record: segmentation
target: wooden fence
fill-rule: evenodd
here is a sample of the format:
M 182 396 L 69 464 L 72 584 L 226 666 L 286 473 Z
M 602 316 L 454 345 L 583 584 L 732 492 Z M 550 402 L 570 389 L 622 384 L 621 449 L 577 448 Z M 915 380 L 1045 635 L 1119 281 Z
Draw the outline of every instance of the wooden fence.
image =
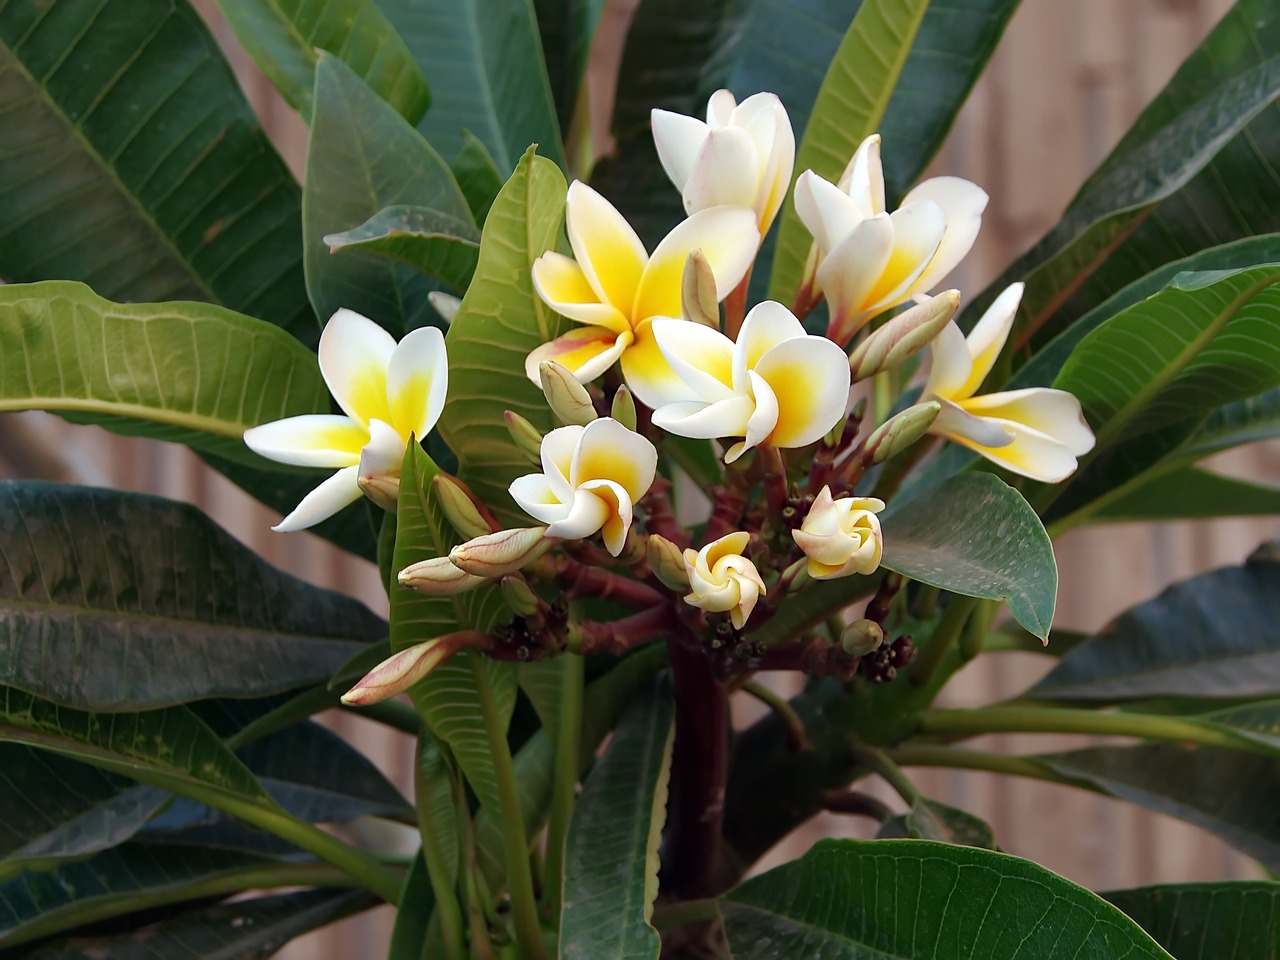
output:
M 993 196 L 978 243 L 956 280 L 962 290 L 976 291 L 1055 222 L 1074 190 L 1228 7 L 1231 0 L 1025 0 L 933 169 L 975 180 Z M 993 825 L 1003 849 L 1028 857 L 1095 889 L 1168 881 L 1251 876 L 1252 862 L 1190 826 L 1090 795 L 1042 784 L 971 773 L 923 771 L 919 781 L 927 795 L 974 811 Z M 180 448 L 111 436 L 36 413 L 5 417 L 0 425 L 0 474 L 77 480 L 160 494 L 197 503 L 234 534 L 276 563 L 316 583 L 354 593 L 380 611 L 386 607 L 373 569 L 306 535 L 278 536 L 267 529 L 276 518 Z M 1057 545 L 1062 577 L 1058 621 L 1063 627 L 1092 630 L 1129 605 L 1188 575 L 1241 560 L 1261 540 L 1280 535 L 1280 519 L 1107 527 L 1069 534 Z M 218 15 L 214 0 L 196 0 L 230 55 L 251 101 L 291 167 L 302 174 L 307 130 L 256 71 Z M 974 705 L 1010 696 L 1045 670 L 1044 658 L 1019 653 L 986 657 L 960 675 L 944 694 L 951 705 Z M 300 940 L 280 954 L 293 960 L 380 956 L 385 948 L 391 914 L 387 908 Z M 332 725 L 359 745 L 406 791 L 412 790 L 411 753 L 405 744 L 372 725 L 339 716 Z M 823 816 L 781 846 L 767 862 L 797 855 L 818 835 L 865 836 L 867 828 L 857 819 Z M 1227 454 L 1224 465 L 1257 476 L 1280 477 L 1280 449 L 1270 445 Z M 1030 750 L 1074 746 L 1083 741 L 1059 737 L 988 737 L 997 748 Z M 614 21 L 625 22 L 625 5 L 614 4 Z

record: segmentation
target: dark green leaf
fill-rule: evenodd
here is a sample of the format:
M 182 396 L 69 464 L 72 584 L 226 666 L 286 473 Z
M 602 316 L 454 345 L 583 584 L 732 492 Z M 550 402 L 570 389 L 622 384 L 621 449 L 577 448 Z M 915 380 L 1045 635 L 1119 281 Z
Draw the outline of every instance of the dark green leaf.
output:
M 420 853 L 410 866 L 397 908 L 396 917 L 386 960 L 421 960 L 435 902 L 429 876 L 423 859 Z
M 315 106 L 307 160 L 307 174 L 303 202 L 303 227 L 308 293 L 318 315 L 325 319 L 344 306 L 378 322 L 398 337 L 434 318 L 426 296 L 436 286 L 417 271 L 364 250 L 332 255 L 324 238 L 358 227 L 387 207 L 406 204 L 428 207 L 472 226 L 470 209 L 445 161 L 404 119 L 337 58 L 322 55 L 316 69 Z
M 1280 955 L 1280 883 L 1251 880 L 1247 881 L 1150 886 L 1137 889 L 1105 892 L 1101 895 L 1138 923 L 1163 947 L 1180 960 L 1263 960 Z
M 1280 488 L 1246 481 L 1190 467 L 1159 475 L 1147 482 L 1139 484 L 1130 492 L 1091 514 L 1095 522 L 1138 522 L 1173 519 L 1206 519 L 1219 517 L 1280 514 Z
M 584 95 L 582 87 L 589 54 L 607 0 L 533 0 L 540 34 L 542 52 L 561 130 L 568 134 L 575 107 Z
M 152 497 L 84 487 L 0 480 L 0 601 L 4 606 L 4 629 L 0 634 L 0 681 L 72 707 L 105 710 L 138 709 L 215 696 L 255 696 L 322 682 L 365 643 L 384 635 L 385 625 L 364 606 L 340 594 L 316 588 L 272 568 L 192 507 Z
M 1276 623 L 1280 623 L 1280 564 L 1260 557 L 1244 565 L 1210 572 L 1176 584 L 1154 599 L 1130 609 L 1096 637 L 1071 651 L 1026 695 L 1041 699 L 1119 701 L 1165 696 L 1220 697 L 1263 696 L 1280 692 L 1280 651 L 1275 642 Z
M 311 117 L 315 67 L 319 50 L 336 55 L 412 124 L 417 122 L 430 104 L 430 93 L 406 46 L 372 0 L 219 0 L 219 6 L 238 39 L 285 99 L 307 119 Z
M 9 282 L 68 278 L 84 281 L 105 297 L 121 301 L 208 300 L 273 322 L 312 345 L 318 332 L 305 296 L 297 225 L 300 212 L 298 186 L 269 143 L 212 36 L 190 4 L 161 0 L 67 0 L 55 4 L 17 0 L 0 9 L 0 103 L 6 113 L 0 163 L 0 275 Z
M 554 741 L 558 727 L 563 687 L 563 668 L 558 657 L 518 664 L 517 674 L 519 686 L 532 705 L 543 728 Z
M 736 960 L 822 957 L 826 960 L 926 960 L 957 955 L 999 960 L 1063 956 L 1077 960 L 1170 959 L 1133 921 L 1092 893 L 1028 861 L 991 851 L 918 840 L 876 841 L 823 840 L 800 859 L 748 881 L 719 901 L 728 941 Z
M 33 952 L 26 960 L 143 960 L 230 960 L 234 958 L 261 960 L 273 955 L 291 939 L 377 905 L 377 898 L 362 891 L 334 890 L 311 890 L 256 898 L 191 910 L 129 933 L 52 942 Z
M 433 91 L 434 103 L 418 127 L 445 156 L 455 154 L 463 145 L 463 131 L 470 131 L 484 143 L 504 176 L 511 172 L 529 144 L 538 144 L 541 153 L 563 166 L 560 134 L 542 53 L 533 5 L 529 0 L 378 0 L 381 7 L 409 47 Z
M 450 397 L 438 426 L 447 444 L 460 455 L 460 475 L 480 499 L 489 505 L 500 520 L 513 526 L 528 525 L 531 519 L 515 506 L 506 490 L 513 479 L 529 471 L 528 461 L 511 440 L 503 415 L 508 408 L 525 417 L 539 429 L 548 432 L 554 424 L 543 394 L 525 375 L 525 358 L 530 351 L 562 332 L 563 321 L 546 307 L 533 291 L 530 269 L 535 258 L 557 245 L 567 186 L 561 173 L 550 161 L 530 153 L 525 156 L 495 202 L 486 221 L 475 278 L 447 334 L 450 372 Z
M 882 824 L 876 836 L 880 839 L 923 839 L 993 850 L 997 849 L 994 833 L 990 825 L 968 812 L 934 801 L 921 798 L 907 813 L 891 817 Z
M 664 822 L 674 725 L 674 705 L 664 682 L 633 703 L 622 718 L 604 754 L 588 776 L 574 810 L 567 843 L 560 948 L 561 958 L 596 956 L 630 960 L 657 959 L 662 944 L 649 920 L 657 890 L 658 847 Z
M 963 595 L 1006 601 L 1015 619 L 1037 637 L 1048 636 L 1056 600 L 1057 572 L 1051 543 L 1034 511 L 1018 492 L 991 474 L 959 474 L 921 498 L 895 501 L 883 514 L 884 546 L 883 566 L 913 579 Z
M 323 237 L 332 254 L 338 254 L 344 251 L 362 250 L 408 266 L 460 291 L 465 291 L 474 273 L 478 258 L 480 233 L 471 222 L 426 207 L 399 205 L 385 208 L 357 228 Z
M 489 211 L 504 183 L 504 178 L 482 141 L 470 133 L 464 131 L 462 147 L 451 162 L 450 166 L 471 210 L 475 223 L 481 226 L 485 223 Z

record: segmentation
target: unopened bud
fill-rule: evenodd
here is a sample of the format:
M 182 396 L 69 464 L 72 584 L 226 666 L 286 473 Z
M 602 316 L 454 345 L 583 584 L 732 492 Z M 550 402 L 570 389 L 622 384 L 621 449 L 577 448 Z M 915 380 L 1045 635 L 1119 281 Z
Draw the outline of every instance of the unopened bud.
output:
M 615 393 L 611 408 L 611 417 L 621 423 L 631 431 L 635 431 L 637 426 L 637 419 L 635 403 L 632 394 L 625 385 L 621 385 Z
M 390 512 L 396 512 L 405 447 L 405 443 L 392 427 L 382 421 L 374 419 L 370 424 L 371 440 L 361 451 L 357 476 L 357 485 L 363 494 L 381 508 Z
M 948 290 L 914 306 L 893 318 L 869 335 L 851 354 L 850 363 L 852 378 L 855 382 L 899 365 L 929 344 L 951 320 L 959 307 L 960 297 L 958 290 Z
M 682 311 L 684 318 L 713 328 L 718 330 L 720 318 L 715 278 L 710 263 L 700 248 L 695 248 L 690 251 L 684 267 L 681 294 Z
M 532 423 L 522 416 L 510 410 L 505 410 L 504 419 L 509 433 L 516 447 L 535 464 L 540 464 L 542 435 Z
M 460 535 L 467 538 L 479 536 L 492 532 L 492 528 L 480 513 L 469 495 L 455 480 L 443 474 L 437 474 L 432 482 L 433 490 L 436 500 L 449 522 Z
M 566 425 L 586 425 L 597 418 L 597 413 L 588 391 L 567 368 L 552 361 L 543 361 L 539 367 L 540 382 L 548 404 L 557 417 Z
M 787 593 L 794 593 L 808 584 L 811 578 L 807 568 L 807 557 L 801 557 L 795 561 L 782 572 L 781 581 L 786 584 Z
M 389 512 L 395 512 L 397 508 L 400 482 L 398 476 L 359 474 L 357 480 L 358 487 L 365 496 L 379 507 Z
M 448 557 L 439 557 L 414 563 L 399 572 L 397 579 L 403 585 L 420 592 L 434 596 L 448 596 L 474 589 L 486 583 L 485 578 L 468 573 L 455 565 Z
M 495 578 L 514 572 L 539 557 L 553 546 L 555 541 L 545 537 L 546 526 L 502 530 L 478 537 L 457 546 L 450 552 L 449 559 L 459 568 L 478 577 Z
M 676 544 L 658 534 L 650 534 L 646 541 L 646 558 L 651 571 L 667 588 L 680 593 L 688 592 L 689 580 L 683 554 Z
M 409 689 L 462 649 L 486 646 L 489 638 L 477 631 L 460 631 L 413 645 L 395 654 L 374 668 L 341 698 L 343 703 L 353 706 L 367 706 L 384 700 Z
M 901 412 L 880 426 L 866 441 L 864 457 L 869 466 L 878 464 L 905 450 L 921 438 L 928 430 L 940 412 L 941 406 L 936 400 L 917 404 Z
M 447 325 L 451 324 L 455 319 L 462 302 L 459 298 L 440 291 L 429 291 L 427 297 L 429 302 Z
M 856 657 L 865 655 L 874 651 L 880 647 L 884 639 L 884 632 L 882 626 L 875 621 L 868 619 L 859 619 L 846 626 L 839 637 L 840 644 L 845 653 Z
M 509 608 L 515 613 L 524 617 L 530 617 L 538 611 L 538 597 L 526 581 L 521 577 L 509 575 L 503 577 L 500 583 L 500 587 L 503 598 Z

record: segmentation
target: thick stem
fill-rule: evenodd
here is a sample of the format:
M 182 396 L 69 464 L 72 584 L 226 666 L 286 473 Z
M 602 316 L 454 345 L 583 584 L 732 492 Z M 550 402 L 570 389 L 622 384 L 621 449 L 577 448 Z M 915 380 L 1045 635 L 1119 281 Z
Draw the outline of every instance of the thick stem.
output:
M 569 593 L 576 596 L 588 596 L 616 600 L 622 604 L 643 609 L 664 603 L 666 599 L 662 593 L 648 585 L 611 571 L 569 560 L 557 578 L 559 583 Z
M 569 649 L 579 653 L 608 653 L 620 656 L 632 648 L 657 639 L 671 631 L 678 621 L 668 600 L 660 596 L 658 604 L 619 620 L 603 622 L 585 621 L 570 630 Z
M 771 444 L 764 444 L 759 448 L 764 466 L 764 472 L 762 480 L 766 498 L 770 523 L 776 532 L 781 532 L 783 528 L 783 514 L 788 498 L 786 469 L 779 449 Z
M 566 841 L 574 806 L 580 766 L 580 749 L 584 678 L 584 662 L 582 657 L 571 653 L 562 656 L 561 675 L 561 700 L 557 731 L 552 809 L 547 834 L 545 873 L 546 912 L 558 924 L 562 902 Z
M 546 955 L 539 922 L 529 860 L 529 845 L 525 829 L 519 794 L 505 727 L 500 716 L 486 668 L 479 653 L 469 650 L 466 654 L 469 660 L 486 729 L 500 801 L 506 850 L 507 869 L 515 936 L 520 948 L 520 956 L 529 960 L 544 960 Z
M 745 316 L 748 294 L 752 270 L 750 266 L 738 285 L 729 293 L 724 302 L 724 334 L 731 340 L 736 340 Z

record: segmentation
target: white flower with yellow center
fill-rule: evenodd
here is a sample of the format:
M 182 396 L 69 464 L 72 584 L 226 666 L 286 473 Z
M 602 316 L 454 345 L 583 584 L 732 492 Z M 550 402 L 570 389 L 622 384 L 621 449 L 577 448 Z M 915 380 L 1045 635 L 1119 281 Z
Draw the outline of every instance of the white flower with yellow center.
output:
M 1078 398 L 1063 390 L 1038 387 L 974 396 L 998 357 L 1010 333 L 1024 284 L 1014 283 L 994 301 L 966 339 L 954 321 L 949 323 L 931 345 L 932 366 L 921 400 L 937 400 L 942 408 L 930 431 L 969 448 L 1007 470 L 1043 482 L 1060 482 L 1076 470 L 1077 458 L 1092 449 L 1096 440 L 1083 416 Z
M 651 257 L 625 218 L 594 189 L 576 180 L 567 190 L 566 229 L 575 259 L 550 250 L 536 259 L 531 270 L 536 293 L 557 313 L 587 326 L 573 330 L 533 350 L 526 359 L 526 373 L 539 384 L 539 364 L 549 359 L 569 369 L 581 383 L 590 382 L 621 359 L 622 373 L 632 393 L 650 408 L 680 397 L 684 387 L 664 360 L 649 331 L 654 317 L 680 317 L 683 273 L 691 249 L 700 249 L 712 268 L 720 301 L 743 279 L 760 241 L 753 211 L 728 205 L 703 210 L 676 226 L 658 245 Z
M 811 578 L 821 580 L 834 579 L 854 574 L 869 575 L 878 568 L 882 557 L 883 541 L 879 520 L 876 515 L 884 509 L 885 503 L 877 498 L 845 497 L 834 499 L 828 486 L 824 486 L 813 502 L 800 528 L 793 531 L 792 537 L 807 557 L 806 570 Z
M 646 494 L 656 475 L 657 451 L 649 441 L 612 418 L 600 418 L 585 426 L 573 425 L 557 428 L 544 436 L 541 446 L 542 473 L 519 477 L 509 487 L 512 497 L 529 515 L 548 525 L 545 536 L 563 539 L 582 539 L 602 530 L 605 546 L 614 557 L 622 552 L 633 517 L 635 504 Z
M 794 192 L 797 213 L 815 239 L 817 257 L 816 284 L 827 299 L 830 312 L 829 336 L 842 345 L 873 317 L 934 288 L 969 252 L 978 234 L 989 195 L 973 183 L 953 176 L 928 179 L 907 193 L 897 211 L 887 214 L 878 135 L 871 135 L 858 148 L 837 187 L 809 170 L 799 175 Z
M 342 308 L 327 322 L 319 343 L 319 367 L 326 383 L 345 415 L 314 414 L 292 417 L 251 428 L 244 433 L 245 443 L 260 456 L 296 466 L 338 468 L 337 472 L 311 492 L 273 530 L 288 532 L 304 529 L 326 519 L 365 494 L 387 509 L 394 504 L 407 442 L 411 436 L 422 439 L 431 431 L 442 411 L 448 387 L 448 365 L 443 336 L 438 329 L 426 327 L 409 332 L 399 343 L 376 323 L 352 311 Z
M 744 437 L 728 449 L 725 460 L 732 463 L 747 450 L 763 443 L 785 448 L 805 446 L 822 438 L 845 415 L 850 385 L 849 359 L 841 348 L 824 337 L 807 335 L 800 321 L 782 304 L 766 300 L 752 309 L 745 318 L 736 343 L 712 328 L 680 320 L 660 319 L 653 322 L 653 332 L 663 355 L 685 386 L 690 397 L 660 406 L 653 412 L 653 423 L 674 434 L 694 438 Z
M 684 558 L 691 592 L 683 598 L 691 605 L 710 612 L 729 612 L 734 628 L 742 629 L 760 596 L 767 592 L 764 582 L 753 562 L 741 554 L 749 543 L 750 535 L 745 532 L 735 532 L 713 541 L 700 550 L 685 549 Z
M 652 111 L 651 118 L 655 147 L 665 171 L 681 192 L 686 212 L 690 214 L 721 204 L 754 209 L 761 235 L 767 232 L 780 207 L 790 183 L 794 165 L 795 137 L 786 111 L 776 94 L 759 92 L 738 104 L 730 91 L 722 88 L 709 98 L 705 123 L 696 118 L 658 109 Z

